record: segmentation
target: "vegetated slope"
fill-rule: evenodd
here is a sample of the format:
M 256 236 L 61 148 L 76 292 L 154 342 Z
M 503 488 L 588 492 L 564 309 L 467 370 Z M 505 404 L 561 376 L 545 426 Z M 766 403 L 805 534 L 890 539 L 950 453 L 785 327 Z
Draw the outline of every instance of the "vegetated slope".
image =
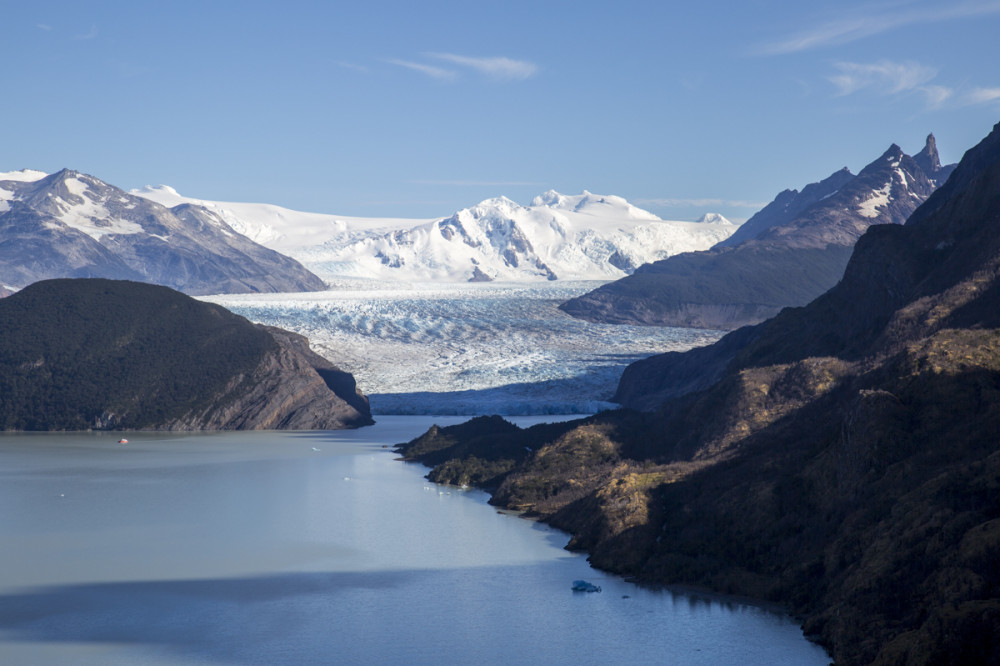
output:
M 135 282 L 100 279 L 58 279 L 35 283 L 0 302 L 0 430 L 162 429 L 167 430 L 225 429 L 331 429 L 371 424 L 367 400 L 356 391 L 353 378 L 309 350 L 305 338 L 283 330 L 257 326 L 219 306 L 198 301 L 168 288 Z
M 799 192 L 785 190 L 729 238 L 708 251 L 682 254 L 638 268 L 635 273 L 561 305 L 570 315 L 601 322 L 731 329 L 765 320 L 785 307 L 804 305 L 839 281 L 857 239 L 870 225 L 902 223 L 953 168 L 940 166 L 933 136 L 929 136 L 924 149 L 915 157 L 906 156 L 896 144 L 854 177 L 845 168 Z
M 265 204 L 215 202 L 186 198 L 167 186 L 138 189 L 134 193 L 171 207 L 186 202 L 211 210 L 232 227 L 264 245 L 295 258 L 326 279 L 359 278 L 417 281 L 514 281 L 567 279 L 607 280 L 630 274 L 640 265 L 682 252 L 706 249 L 730 235 L 737 227 L 719 215 L 707 215 L 697 222 L 663 220 L 617 196 L 589 193 L 569 196 L 550 191 L 534 198 L 530 205 L 520 205 L 504 197 L 491 198 L 443 218 L 429 220 L 356 218 L 300 212 Z
M 131 195 L 94 177 L 68 170 L 46 176 L 37 172 L 0 173 L 0 284 L 18 288 L 39 280 L 62 277 L 101 277 L 158 283 L 193 294 L 310 291 L 325 290 L 325 283 L 296 261 L 260 245 L 236 232 L 210 210 L 185 204 L 169 210 L 147 199 Z
M 514 435 L 530 449 L 496 448 L 480 433 L 474 456 L 511 471 L 491 480 L 496 503 L 531 511 L 574 534 L 571 546 L 589 550 L 593 564 L 650 581 L 693 584 L 779 601 L 803 618 L 805 628 L 842 664 L 988 664 L 1000 660 L 1000 354 L 1000 127 L 967 153 L 947 182 L 903 225 L 875 225 L 859 240 L 841 283 L 805 307 L 788 309 L 765 323 L 735 331 L 710 347 L 639 364 L 621 382 L 654 385 L 661 374 L 677 382 L 653 411 L 614 411 L 544 432 L 527 429 Z M 467 452 L 434 467 L 436 479 L 464 480 Z M 424 436 L 423 449 L 459 450 L 448 428 Z M 713 379 L 699 383 L 690 371 L 699 362 L 710 368 Z M 506 443 L 512 436 L 503 432 L 492 439 Z

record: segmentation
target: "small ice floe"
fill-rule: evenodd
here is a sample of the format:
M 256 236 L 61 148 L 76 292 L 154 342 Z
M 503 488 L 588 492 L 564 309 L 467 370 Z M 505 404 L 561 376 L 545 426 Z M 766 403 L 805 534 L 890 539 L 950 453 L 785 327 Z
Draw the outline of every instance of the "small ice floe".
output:
M 574 580 L 571 589 L 575 592 L 586 592 L 590 593 L 597 592 L 601 592 L 601 587 L 588 582 L 584 580 Z
M 316 447 L 312 447 L 312 450 L 317 452 L 321 451 L 320 449 Z
M 342 478 L 344 479 L 342 480 L 348 481 L 352 480 L 350 476 L 346 476 Z

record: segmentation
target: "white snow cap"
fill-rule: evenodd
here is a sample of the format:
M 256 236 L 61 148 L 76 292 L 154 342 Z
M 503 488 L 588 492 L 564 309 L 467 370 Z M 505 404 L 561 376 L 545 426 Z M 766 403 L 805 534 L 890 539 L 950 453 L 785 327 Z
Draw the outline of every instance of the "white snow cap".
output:
M 720 224 L 734 224 L 722 215 L 717 213 L 706 213 L 697 220 L 697 223 Z
M 20 169 L 22 170 L 7 172 L 0 172 L 0 181 L 6 180 L 24 182 L 33 182 L 45 177 L 50 174 L 41 171 L 26 169 Z
M 165 185 L 132 191 L 171 208 L 183 202 L 209 207 L 237 231 L 266 246 L 296 259 L 327 282 L 357 278 L 389 280 L 464 282 L 468 280 L 530 281 L 560 279 L 609 280 L 624 276 L 639 266 L 681 252 L 703 250 L 728 237 L 736 227 L 720 216 L 699 223 L 663 220 L 618 196 L 593 194 L 566 195 L 550 190 L 534 198 L 529 206 L 521 205 L 504 196 L 489 198 L 446 217 L 431 219 L 379 219 L 299 212 L 266 204 L 215 202 L 184 197 Z

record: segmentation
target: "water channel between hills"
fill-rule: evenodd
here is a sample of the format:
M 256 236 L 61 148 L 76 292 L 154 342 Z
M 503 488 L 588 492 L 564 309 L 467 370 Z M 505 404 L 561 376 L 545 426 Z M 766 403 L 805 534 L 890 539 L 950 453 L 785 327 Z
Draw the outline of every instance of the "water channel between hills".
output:
M 490 507 L 483 493 L 436 486 L 422 478 L 427 469 L 398 461 L 386 446 L 414 437 L 435 422 L 445 426 L 460 418 L 382 417 L 376 426 L 355 431 L 170 435 L 135 432 L 123 446 L 114 433 L 0 435 L 0 662 L 42 664 L 546 663 L 827 664 L 825 652 L 806 641 L 794 620 L 764 608 L 706 596 L 687 596 L 641 588 L 589 567 L 584 556 L 565 552 L 566 534 Z M 602 586 L 600 594 L 573 593 L 569 586 L 577 578 Z

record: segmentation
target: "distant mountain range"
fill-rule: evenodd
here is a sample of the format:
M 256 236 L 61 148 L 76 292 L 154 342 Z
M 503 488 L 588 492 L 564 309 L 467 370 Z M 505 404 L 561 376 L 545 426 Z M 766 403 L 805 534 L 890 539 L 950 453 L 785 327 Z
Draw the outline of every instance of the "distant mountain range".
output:
M 590 194 L 566 196 L 550 190 L 525 207 L 503 197 L 487 200 L 447 217 L 427 220 L 348 217 L 295 211 L 267 204 L 217 202 L 184 197 L 167 185 L 126 192 L 95 177 L 67 169 L 53 174 L 26 170 L 0 174 L 0 297 L 38 280 L 59 277 L 103 277 L 160 283 L 190 294 L 315 291 L 327 288 L 326 280 L 369 278 L 397 281 L 460 281 L 585 279 L 604 280 L 626 276 L 644 264 L 682 252 L 706 249 L 731 235 L 737 227 L 718 214 L 706 214 L 699 222 L 665 221 L 619 197 Z
M 737 227 L 720 215 L 707 214 L 698 222 L 666 221 L 615 196 L 588 193 L 568 197 L 550 190 L 524 206 L 503 197 L 489 199 L 447 217 L 429 220 L 362 218 L 299 212 L 267 204 L 217 202 L 185 197 L 166 185 L 136 190 L 132 193 L 171 207 L 186 204 L 209 209 L 229 226 L 257 242 L 296 259 L 329 282 L 342 278 L 367 278 L 408 281 L 459 281 L 584 279 L 607 280 L 627 275 L 643 264 L 683 252 L 706 249 L 729 236 Z
M 296 261 L 253 242 L 233 230 L 211 210 L 186 204 L 168 209 L 145 198 L 138 197 L 88 175 L 67 169 L 50 175 L 39 172 L 27 171 L 0 174 L 0 286 L 17 289 L 39 280 L 61 277 L 100 277 L 135 280 L 165 285 L 193 294 L 306 291 L 324 290 L 326 284 Z
M 724 240 L 708 251 L 680 254 L 643 266 L 631 275 L 561 305 L 572 316 L 599 322 L 730 329 L 764 320 L 786 307 L 803 305 L 832 287 L 841 278 L 855 242 L 868 227 L 879 224 L 900 224 L 948 177 L 955 165 L 941 167 L 934 138 L 932 134 L 919 154 L 910 158 L 895 144 L 855 176 L 843 168 L 820 182 L 807 185 L 802 191 L 786 190 Z
M 804 632 L 826 646 L 837 664 L 1000 664 L 1000 275 L 1000 123 L 982 142 L 968 151 L 948 179 L 902 224 L 872 224 L 857 242 L 841 281 L 804 307 L 786 309 L 770 320 L 734 331 L 708 347 L 654 357 L 628 366 L 616 398 L 632 408 L 599 414 L 584 420 L 520 429 L 493 416 L 449 428 L 435 428 L 400 449 L 408 459 L 427 462 L 434 481 L 477 485 L 493 492 L 492 503 L 536 515 L 573 534 L 569 547 L 588 550 L 592 564 L 651 582 L 694 585 L 781 602 L 804 621 Z M 862 198 L 847 199 L 854 211 L 875 212 L 910 206 L 925 169 L 892 148 L 881 160 L 894 176 Z M 854 214 L 833 227 L 850 232 Z M 877 164 L 861 176 L 878 176 L 883 169 Z
M 217 305 L 201 302 L 166 287 L 121 280 L 93 279 L 57 279 L 37 282 L 0 301 L 0 430 L 118 430 L 337 429 L 372 424 L 367 398 L 357 392 L 353 377 L 311 351 L 305 337 L 275 328 L 255 325 Z

